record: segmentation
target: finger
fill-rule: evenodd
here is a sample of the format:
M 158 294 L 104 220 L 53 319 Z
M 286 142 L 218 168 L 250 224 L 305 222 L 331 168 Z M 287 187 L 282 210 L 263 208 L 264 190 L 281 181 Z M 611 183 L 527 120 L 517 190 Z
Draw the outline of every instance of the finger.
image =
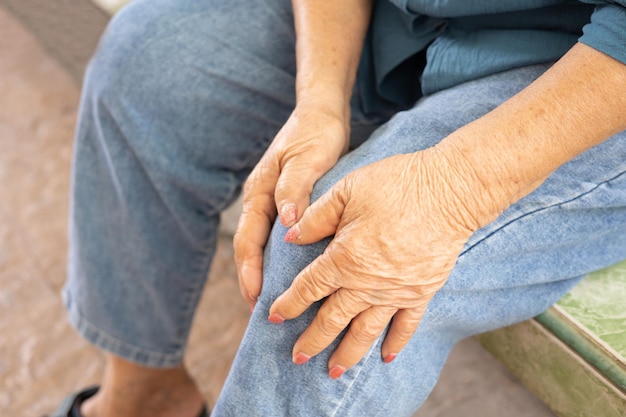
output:
M 260 293 L 262 285 L 263 255 L 263 249 L 267 241 L 271 226 L 271 212 L 251 210 L 251 211 L 243 212 L 240 218 L 238 228 L 233 240 L 240 290 L 243 296 L 250 304 L 252 309 Z M 270 203 L 273 208 L 273 200 Z
M 298 339 L 293 348 L 293 361 L 297 364 L 301 364 L 305 362 L 310 358 L 318 354 L 331 344 L 350 323 L 352 319 L 368 308 L 368 304 L 353 297 L 349 290 L 340 289 L 331 295 L 324 302 L 320 309 L 311 323 Z
M 262 286 L 263 249 L 267 241 L 276 213 L 273 197 L 273 184 L 277 177 L 277 170 L 272 168 L 270 163 L 262 161 L 251 175 L 245 186 L 242 211 L 233 242 L 240 289 L 243 296 L 253 308 Z
M 424 302 L 424 305 L 416 308 L 399 310 L 393 317 L 391 325 L 383 343 L 381 352 L 384 363 L 392 362 L 407 344 L 410 340 L 416 331 L 426 308 L 427 302 Z
M 311 205 L 298 222 L 293 226 L 289 230 L 285 236 L 285 241 L 298 244 L 308 244 L 316 242 L 324 238 L 335 234 L 341 223 L 347 201 L 345 189 L 345 181 L 342 180 L 334 186 Z
M 310 197 L 314 184 L 325 172 L 325 170 L 315 167 L 309 159 L 304 156 L 299 155 L 289 158 L 281 169 L 280 175 L 277 181 L 275 192 L 275 203 L 277 208 L 281 224 L 288 227 L 292 226 L 303 214 L 310 203 Z
M 362 359 L 371 347 L 381 335 L 397 310 L 392 307 L 385 307 L 373 306 L 359 314 L 351 323 L 349 329 L 343 337 L 341 343 L 329 359 L 329 376 L 334 379 L 339 378 L 345 371 L 353 366 Z
M 286 319 L 292 319 L 297 317 L 308 308 L 311 304 L 324 298 L 335 292 L 341 286 L 340 277 L 340 272 L 328 254 L 327 250 L 299 273 L 295 278 L 289 288 L 276 299 L 270 308 L 270 321 L 277 323 L 281 322 Z

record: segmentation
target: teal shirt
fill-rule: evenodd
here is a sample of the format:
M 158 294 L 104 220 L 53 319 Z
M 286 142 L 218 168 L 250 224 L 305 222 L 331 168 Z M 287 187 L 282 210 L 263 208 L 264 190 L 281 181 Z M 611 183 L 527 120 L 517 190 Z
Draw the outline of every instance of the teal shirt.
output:
M 605 53 L 626 64 L 626 1 L 571 0 L 377 0 L 359 70 L 359 87 L 366 112 L 385 112 L 409 106 L 422 95 L 433 93 L 476 78 L 522 66 L 556 61 L 579 41 Z

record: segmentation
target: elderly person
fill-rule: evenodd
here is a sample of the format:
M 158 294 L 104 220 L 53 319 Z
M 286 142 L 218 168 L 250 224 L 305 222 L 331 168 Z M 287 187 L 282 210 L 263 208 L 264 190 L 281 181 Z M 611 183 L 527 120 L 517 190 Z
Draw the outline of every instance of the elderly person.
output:
M 193 417 L 206 414 L 201 396 L 182 363 L 189 328 L 213 254 L 220 212 L 234 200 L 245 179 L 243 212 L 234 241 L 241 291 L 254 312 L 213 416 L 411 416 L 428 396 L 453 345 L 462 338 L 532 317 L 549 307 L 589 272 L 626 258 L 626 1 L 514 0 L 510 1 L 336 0 L 136 0 L 112 21 L 87 72 L 77 133 L 74 173 L 69 278 L 64 294 L 71 321 L 82 335 L 109 354 L 101 387 L 74 395 L 60 415 L 94 417 Z

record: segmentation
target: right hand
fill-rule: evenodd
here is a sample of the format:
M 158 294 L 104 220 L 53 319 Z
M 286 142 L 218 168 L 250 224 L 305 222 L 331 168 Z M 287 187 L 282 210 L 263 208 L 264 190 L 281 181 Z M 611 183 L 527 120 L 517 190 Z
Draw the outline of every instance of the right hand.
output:
M 334 112 L 304 105 L 296 107 L 246 181 L 243 192 L 243 209 L 234 238 L 235 258 L 238 272 L 240 291 L 252 309 L 262 289 L 263 250 L 268 238 L 272 225 L 278 212 L 282 225 L 289 227 L 296 223 L 310 203 L 310 195 L 317 180 L 336 164 L 340 156 L 348 151 L 349 139 L 349 119 L 348 112 Z

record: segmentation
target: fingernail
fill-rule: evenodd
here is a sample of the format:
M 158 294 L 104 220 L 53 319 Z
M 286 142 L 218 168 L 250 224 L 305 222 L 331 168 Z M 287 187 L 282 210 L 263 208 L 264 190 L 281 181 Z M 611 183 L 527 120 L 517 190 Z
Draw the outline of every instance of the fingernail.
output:
M 299 239 L 300 235 L 297 225 L 293 225 L 288 231 L 285 236 L 284 240 L 287 242 L 293 242 Z
M 396 358 L 397 354 L 389 354 L 385 356 L 383 360 L 385 364 L 386 363 L 389 363 L 393 361 Z
M 274 324 L 279 324 L 283 323 L 285 319 L 280 315 L 277 313 L 273 313 L 269 315 L 268 320 L 269 321 Z
M 310 360 L 310 356 L 300 352 L 295 355 L 293 359 L 293 362 L 298 365 L 302 365 L 304 364 Z
M 337 379 L 341 377 L 344 373 L 346 370 L 345 368 L 339 365 L 335 365 L 330 369 L 329 374 L 329 376 L 333 379 Z
M 297 218 L 297 209 L 295 204 L 291 203 L 290 204 L 286 204 L 281 208 L 280 213 L 280 221 L 283 226 L 292 226 L 295 222 Z

